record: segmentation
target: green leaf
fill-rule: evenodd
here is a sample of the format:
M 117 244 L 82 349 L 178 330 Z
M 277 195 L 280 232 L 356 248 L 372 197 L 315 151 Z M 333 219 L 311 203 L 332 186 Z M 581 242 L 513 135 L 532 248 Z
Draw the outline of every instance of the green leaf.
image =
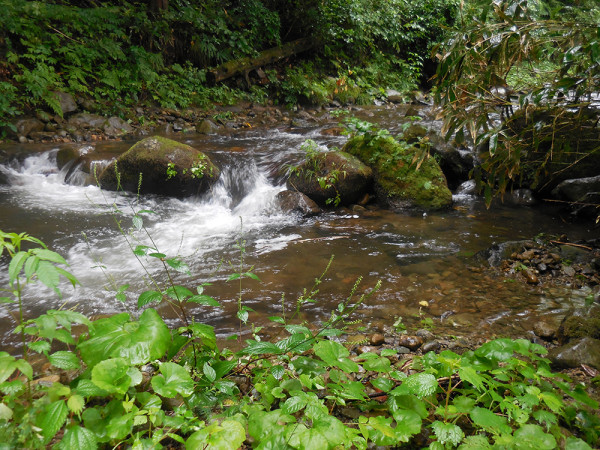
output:
M 67 405 L 70 411 L 76 414 L 80 414 L 82 412 L 85 405 L 85 400 L 82 396 L 77 394 L 72 394 L 69 398 L 67 402 Z
M 238 450 L 246 439 L 246 433 L 244 427 L 237 421 L 228 419 L 220 423 L 215 422 L 200 430 L 195 432 L 189 437 L 185 443 L 185 448 L 192 450 L 200 449 L 229 450 Z
M 154 390 L 158 395 L 169 398 L 175 398 L 178 394 L 184 397 L 188 397 L 194 392 L 194 382 L 185 368 L 177 364 L 169 362 L 165 362 L 160 365 L 160 375 L 156 375 L 152 378 L 151 383 Z
M 476 370 L 471 366 L 467 366 L 463 367 L 461 366 L 458 371 L 460 378 L 464 381 L 469 383 L 474 386 L 477 390 L 481 392 L 485 389 L 484 382 L 484 378 L 478 374 Z
M 93 367 L 91 377 L 92 382 L 101 389 L 105 390 L 106 392 L 113 393 L 120 395 L 124 395 L 127 391 L 131 384 L 131 378 L 128 374 L 129 367 L 129 362 L 124 358 L 112 358 L 101 362 Z
M 41 432 L 45 443 L 48 443 L 62 427 L 68 415 L 68 409 L 64 400 L 58 400 L 45 406 L 41 413 L 37 418 L 36 423 L 39 428 L 41 428 Z
M 592 450 L 592 447 L 591 447 L 584 441 L 582 439 L 571 436 L 566 439 L 566 441 L 565 450 Z
M 564 407 L 564 403 L 555 393 L 549 392 L 542 392 L 540 395 L 541 400 L 545 403 L 548 408 L 555 413 L 561 413 Z
M 518 444 L 519 448 L 529 448 L 541 450 L 550 450 L 556 448 L 556 439 L 550 434 L 545 433 L 539 425 L 528 424 L 523 426 L 514 432 L 513 436 Z
M 362 364 L 365 369 L 382 373 L 387 373 L 391 371 L 391 364 L 388 358 L 378 356 L 374 358 L 370 358 L 363 362 Z
M 166 257 L 166 254 L 158 252 L 152 252 L 154 253 L 149 253 L 148 256 L 159 259 L 162 259 Z
M 210 382 L 214 382 L 216 379 L 216 373 L 214 369 L 207 363 L 204 363 L 203 370 L 204 375 L 205 375 Z
M 174 300 L 179 301 L 183 301 L 194 294 L 188 289 L 182 286 L 175 285 L 168 288 L 165 292 L 165 294 Z
M 100 319 L 90 324 L 90 338 L 78 345 L 82 358 L 88 367 L 92 367 L 100 361 L 113 357 L 125 357 L 133 364 L 138 365 L 162 358 L 171 344 L 171 335 L 169 329 L 155 310 L 147 309 L 141 315 L 139 321 L 131 322 L 127 313 L 123 313 L 107 318 Z
M 50 288 L 58 292 L 57 287 L 60 281 L 59 273 L 54 265 L 47 261 L 39 261 L 39 263 L 36 272 L 38 278 L 41 283 Z
M 283 434 L 285 424 L 295 422 L 294 417 L 279 409 L 270 412 L 266 412 L 256 409 L 250 409 L 248 416 L 248 432 L 257 442 L 261 442 L 270 436 Z
M 395 386 L 395 382 L 394 381 L 387 378 L 383 378 L 379 378 L 373 379 L 372 378 L 371 383 L 375 388 L 380 390 L 384 392 L 388 392 Z
M 476 356 L 482 357 L 490 360 L 494 362 L 502 362 L 506 361 L 512 357 L 518 345 L 512 340 L 507 338 L 498 339 L 485 343 L 474 352 Z
M 460 427 L 454 424 L 450 423 L 445 423 L 438 421 L 436 421 L 431 424 L 431 426 L 434 432 L 439 443 L 443 445 L 450 443 L 456 446 L 463 440 L 464 434 Z
M 285 325 L 285 321 L 282 317 L 276 316 L 272 316 L 268 318 L 269 320 L 274 322 L 277 323 Z
M 51 344 L 47 341 L 43 340 L 45 341 L 39 340 L 41 341 L 37 341 L 31 342 L 27 344 L 30 349 L 38 353 L 45 353 L 50 351 L 51 349 Z
M 161 302 L 164 295 L 160 292 L 152 290 L 142 292 L 138 298 L 138 308 L 141 308 L 153 302 Z
M 369 429 L 367 436 L 371 440 L 377 445 L 382 446 L 391 446 L 398 443 L 398 439 L 395 431 L 391 425 L 393 419 L 382 416 L 376 416 L 374 417 L 369 417 L 367 424 Z
M 399 410 L 393 413 L 394 420 L 398 423 L 397 424 L 395 431 L 397 439 L 402 442 L 407 442 L 415 435 L 421 432 L 422 424 L 422 420 L 420 416 L 417 412 L 410 410 Z
M 54 366 L 61 369 L 68 370 L 76 370 L 80 368 L 80 364 L 79 359 L 74 353 L 67 351 L 58 351 L 48 356 L 49 362 Z
M 479 407 L 474 407 L 470 414 L 471 419 L 474 424 L 495 435 L 506 434 L 510 434 L 511 430 L 506 418 L 495 414 L 487 409 Z
M 170 258 L 165 260 L 166 263 L 171 267 L 178 272 L 189 274 L 191 274 L 190 270 L 188 265 L 180 259 L 178 258 Z
M 15 303 L 17 301 L 9 297 L 0 297 L 0 303 L 4 304 Z
M 249 278 L 253 279 L 257 281 L 261 281 L 259 277 L 253 273 L 251 272 L 246 272 L 242 275 L 244 276 L 248 278 Z
M 9 264 L 8 275 L 9 273 L 9 284 L 12 285 L 17 278 L 23 267 L 26 261 L 30 256 L 29 252 L 20 251 L 14 255 L 11 260 Z
M 98 445 L 96 435 L 91 431 L 78 425 L 74 425 L 67 428 L 63 437 L 59 445 L 61 449 L 69 450 L 73 449 L 84 450 L 95 450 Z
M 284 413 L 289 414 L 294 414 L 304 408 L 307 404 L 307 399 L 303 396 L 292 396 L 287 399 L 284 403 L 281 408 Z
M 187 299 L 187 302 L 191 302 L 200 304 L 208 306 L 219 307 L 221 306 L 219 302 L 212 297 L 207 295 L 193 295 L 193 296 Z
M 246 348 L 242 349 L 241 353 L 248 355 L 276 354 L 281 354 L 282 350 L 275 344 L 269 342 L 255 341 L 248 340 L 247 343 L 248 344 Z
M 37 248 L 32 250 L 31 249 L 31 253 L 35 255 L 41 259 L 59 264 L 67 265 L 66 260 L 59 254 L 50 250 L 41 248 Z
M 209 325 L 198 323 L 192 323 L 188 328 L 192 333 L 194 338 L 199 339 L 203 342 L 203 344 L 211 349 L 216 349 L 216 337 L 215 332 L 213 327 Z
M 398 387 L 391 392 L 392 395 L 399 395 L 412 394 L 420 398 L 432 395 L 437 392 L 439 387 L 436 378 L 432 374 L 424 373 L 417 373 L 410 376 L 403 381 L 402 385 Z
M 492 448 L 488 440 L 485 436 L 476 435 L 474 436 L 469 436 L 464 439 L 462 445 L 457 449 L 462 450 L 472 450 L 487 449 Z
M 330 366 L 337 367 L 347 372 L 357 372 L 359 368 L 358 364 L 348 358 L 350 352 L 342 345 L 333 341 L 319 341 L 314 347 L 315 354 Z
M 7 423 L 12 419 L 13 415 L 13 410 L 3 403 L 0 403 L 0 420 L 5 420 Z
M 142 229 L 143 225 L 143 220 L 141 216 L 135 215 L 132 220 L 133 225 L 138 231 Z

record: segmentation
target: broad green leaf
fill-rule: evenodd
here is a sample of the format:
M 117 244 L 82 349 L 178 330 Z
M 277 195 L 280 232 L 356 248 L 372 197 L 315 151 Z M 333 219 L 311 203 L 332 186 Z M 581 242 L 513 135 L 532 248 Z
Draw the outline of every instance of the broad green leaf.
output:
M 16 300 L 13 299 L 9 297 L 0 297 L 0 303 L 6 304 L 11 303 L 16 303 Z
M 550 450 L 556 448 L 556 439 L 550 434 L 545 433 L 539 425 L 527 424 L 516 430 L 513 435 L 515 439 L 516 448 L 529 448 L 539 450 Z
M 27 344 L 30 349 L 38 353 L 45 353 L 50 351 L 51 349 L 51 344 L 47 341 L 43 340 L 45 341 L 39 340 L 41 341 L 37 341 L 31 342 Z
M 410 410 L 399 410 L 393 413 L 393 417 L 397 424 L 395 431 L 397 439 L 402 442 L 408 442 L 411 438 L 413 436 L 421 432 L 422 424 L 422 420 L 420 416 L 417 412 Z
M 456 446 L 461 442 L 464 437 L 464 434 L 460 427 L 454 424 L 450 423 L 445 423 L 438 421 L 436 421 L 431 424 L 431 426 L 434 432 L 439 443 L 443 445 L 450 443 Z
M 178 272 L 185 273 L 189 275 L 190 274 L 190 270 L 188 265 L 180 259 L 178 258 L 170 258 L 165 260 L 166 263 L 171 267 Z
M 391 364 L 389 359 L 384 357 L 376 356 L 378 357 L 368 359 L 361 364 L 365 369 L 382 373 L 387 373 L 391 371 Z
M 94 384 L 100 388 L 110 393 L 115 393 L 119 395 L 124 395 L 127 391 L 131 384 L 131 377 L 128 375 L 129 365 L 128 361 L 124 358 L 112 358 L 101 362 L 94 366 L 92 370 L 91 379 Z
M 276 365 L 271 368 L 271 373 L 275 379 L 280 380 L 281 380 L 283 376 L 285 373 L 285 369 L 283 366 L 279 365 Z
M 133 225 L 138 231 L 142 229 L 143 225 L 143 220 L 140 216 L 136 215 L 135 215 L 132 220 Z
M 460 367 L 458 372 L 461 379 L 462 380 L 469 383 L 474 386 L 477 390 L 481 392 L 485 388 L 484 383 L 484 378 L 478 374 L 474 368 L 469 366 Z
M 357 372 L 359 368 L 358 364 L 348 358 L 350 352 L 342 345 L 333 341 L 319 341 L 314 347 L 315 354 L 330 366 L 337 367 L 347 372 Z
M 188 289 L 182 286 L 175 285 L 168 288 L 165 292 L 165 294 L 174 300 L 179 301 L 183 301 L 194 294 Z
M 294 414 L 304 408 L 307 404 L 307 399 L 303 396 L 292 396 L 287 399 L 284 403 L 281 408 L 286 414 Z
M 49 362 L 54 366 L 61 369 L 68 370 L 76 370 L 80 368 L 80 362 L 78 357 L 74 353 L 67 351 L 58 351 L 48 356 Z
M 474 424 L 495 435 L 506 434 L 510 434 L 511 430 L 506 418 L 495 414 L 487 409 L 479 407 L 474 407 L 470 414 L 471 419 Z
M 504 362 L 511 358 L 518 346 L 513 340 L 507 338 L 498 339 L 485 343 L 474 352 L 476 356 L 482 357 L 490 360 L 494 362 Z
M 188 301 L 186 302 L 191 302 L 200 304 L 208 306 L 219 307 L 221 306 L 219 302 L 212 297 L 211 297 L 207 295 L 194 295 L 186 300 Z
M 373 379 L 372 378 L 371 383 L 375 388 L 380 390 L 384 392 L 388 392 L 395 386 L 395 382 L 394 381 L 387 378 L 383 378 L 381 377 L 379 378 Z
M 195 432 L 189 437 L 185 443 L 185 448 L 191 450 L 201 449 L 222 450 L 238 450 L 246 439 L 246 433 L 244 427 L 237 421 L 228 419 L 221 422 L 220 424 L 215 422 L 200 430 Z
M 186 397 L 190 396 L 194 390 L 194 383 L 187 370 L 178 364 L 169 362 L 165 362 L 160 365 L 160 374 L 155 375 L 152 379 L 151 383 L 154 390 L 158 395 L 169 398 L 173 398 L 179 395 Z
M 270 316 L 268 319 L 273 322 L 285 325 L 285 321 L 282 317 L 276 316 Z
M 540 397 L 549 409 L 555 413 L 561 413 L 564 407 L 564 403 L 555 393 L 551 392 L 541 392 Z
M 0 420 L 4 420 L 8 422 L 12 419 L 13 415 L 13 412 L 11 408 L 10 408 L 5 404 L 4 403 L 0 403 Z
M 139 309 L 153 302 L 161 302 L 164 295 L 160 292 L 152 290 L 142 292 L 138 298 L 138 303 L 137 305 Z
M 46 405 L 42 410 L 41 414 L 37 416 L 36 423 L 39 428 L 41 428 L 41 432 L 44 438 L 44 442 L 47 443 L 51 440 L 62 427 L 68 415 L 68 409 L 64 400 L 59 400 Z
M 33 369 L 29 362 L 23 359 L 19 359 L 14 362 L 14 367 L 23 373 L 27 378 L 31 380 L 33 377 Z
M 256 408 L 252 408 L 249 412 L 248 417 L 248 432 L 257 442 L 261 442 L 270 436 L 283 434 L 285 424 L 291 423 L 295 423 L 295 418 L 292 416 L 279 409 L 269 412 L 262 411 Z
M 154 248 L 152 247 L 147 246 L 143 245 L 137 245 L 133 251 L 134 254 L 138 256 L 144 256 L 147 254 L 149 250 L 154 250 Z
M 83 397 L 82 396 L 77 394 L 72 394 L 69 398 L 67 402 L 67 405 L 70 411 L 76 414 L 80 414 L 82 411 L 85 405 L 85 401 Z
M 76 388 L 73 391 L 74 394 L 80 395 L 84 397 L 101 396 L 105 396 L 108 394 L 105 390 L 100 388 L 90 380 L 82 379 L 78 383 Z
M 339 419 L 329 415 L 323 415 L 312 421 L 312 428 L 305 430 L 298 435 L 300 443 L 300 449 L 311 450 L 321 448 L 328 449 L 332 449 L 344 443 L 346 439 L 346 433 L 344 425 Z
M 104 427 L 105 425 L 107 435 L 114 440 L 122 440 L 132 432 L 134 420 L 134 413 L 128 413 L 121 415 L 114 415 L 110 417 L 108 424 L 104 421 Z
M 147 309 L 141 315 L 139 321 L 130 322 L 128 313 L 122 313 L 108 318 L 100 319 L 92 323 L 90 327 L 90 338 L 78 345 L 83 360 L 89 367 L 93 367 L 97 362 L 113 357 L 125 357 L 133 364 L 138 365 L 162 358 L 165 354 L 171 342 L 171 333 L 162 319 L 154 309 Z
M 368 434 L 368 438 L 377 445 L 384 446 L 391 446 L 397 444 L 399 441 L 392 425 L 391 427 L 393 419 L 382 416 L 376 416 L 372 417 L 369 417 L 367 424 Z
M 192 323 L 188 328 L 192 331 L 194 339 L 201 339 L 202 343 L 211 349 L 216 349 L 216 336 L 213 327 L 209 325 L 198 323 Z
M 59 264 L 67 265 L 66 261 L 59 253 L 54 252 L 47 249 L 37 248 L 30 251 L 42 260 L 53 262 Z
M 216 373 L 215 371 L 208 363 L 204 363 L 203 370 L 203 372 L 206 377 L 210 382 L 214 382 L 216 379 Z
M 248 355 L 271 354 L 281 354 L 282 350 L 275 344 L 268 342 L 256 341 L 252 341 L 248 340 L 246 348 L 242 349 L 241 353 Z
M 566 441 L 565 450 L 592 450 L 592 447 L 591 447 L 584 441 L 582 439 L 571 436 L 566 439 Z
M 426 403 L 413 395 L 393 395 L 388 398 L 388 403 L 390 410 L 393 414 L 400 410 L 410 410 L 416 412 L 422 419 L 426 419 L 429 415 Z
M 546 424 L 546 431 L 548 431 L 552 425 L 557 424 L 558 420 L 557 416 L 551 412 L 542 409 L 534 411 L 532 415 L 540 424 Z
M 398 387 L 390 393 L 394 395 L 400 395 L 411 394 L 421 398 L 433 395 L 439 388 L 437 381 L 434 375 L 426 373 L 417 373 L 410 376 Z
M 36 273 L 39 280 L 42 283 L 46 286 L 54 290 L 58 293 L 57 287 L 60 281 L 59 273 L 54 265 L 47 261 L 39 261 L 39 263 L 35 273 Z

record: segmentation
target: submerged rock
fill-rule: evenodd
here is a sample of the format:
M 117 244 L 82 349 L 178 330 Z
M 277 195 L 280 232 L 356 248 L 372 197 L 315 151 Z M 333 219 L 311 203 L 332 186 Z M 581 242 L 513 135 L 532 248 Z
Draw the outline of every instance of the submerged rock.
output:
M 194 195 L 203 193 L 220 177 L 220 171 L 204 153 L 187 145 L 163 137 L 153 136 L 142 140 L 137 143 L 119 157 L 114 164 L 107 166 L 98 177 L 101 187 L 111 190 L 118 190 L 115 163 L 120 177 L 120 185 L 125 191 L 137 192 L 141 173 L 140 193 L 148 193 L 161 194 L 179 197 Z
M 362 199 L 370 188 L 372 183 L 372 170 L 357 158 L 345 152 L 332 151 L 309 156 L 307 161 L 300 165 L 290 175 L 287 182 L 288 189 L 295 190 L 303 193 L 319 205 L 343 206 L 355 203 Z
M 447 185 L 446 179 L 439 165 L 434 158 L 424 155 L 419 167 L 417 162 L 419 158 L 416 147 L 408 147 L 399 143 L 392 137 L 367 139 L 363 136 L 355 136 L 347 142 L 342 150 L 354 155 L 373 168 L 377 193 L 380 200 L 395 208 L 403 208 L 418 207 L 426 209 L 440 209 L 452 205 L 452 195 Z

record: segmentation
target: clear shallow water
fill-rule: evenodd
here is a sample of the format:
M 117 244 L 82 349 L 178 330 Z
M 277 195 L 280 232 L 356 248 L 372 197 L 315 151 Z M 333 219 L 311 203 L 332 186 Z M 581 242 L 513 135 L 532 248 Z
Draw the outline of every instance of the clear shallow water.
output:
M 148 274 L 162 283 L 167 281 L 161 264 L 156 259 L 136 259 L 130 248 L 138 244 L 153 245 L 169 256 L 180 255 L 188 264 L 193 275 L 175 274 L 176 282 L 193 289 L 201 283 L 211 282 L 206 292 L 220 301 L 223 308 L 191 307 L 188 312 L 196 318 L 216 326 L 222 336 L 237 332 L 239 326 L 235 317 L 240 284 L 225 279 L 239 269 L 239 239 L 245 240 L 245 267 L 260 277 L 261 281 L 243 280 L 242 291 L 243 302 L 257 311 L 250 319 L 259 325 L 268 324 L 268 316 L 281 313 L 282 295 L 292 310 L 296 299 L 320 274 L 333 254 L 336 259 L 321 285 L 317 303 L 307 306 L 300 318 L 315 323 L 326 319 L 332 309 L 349 294 L 358 276 L 364 277 L 358 293 L 369 290 L 381 279 L 383 287 L 356 313 L 374 329 L 390 326 L 398 315 L 415 326 L 421 317 L 432 317 L 436 326 L 451 334 L 500 335 L 525 335 L 531 328 L 531 322 L 541 315 L 561 311 L 580 301 L 581 293 L 539 286 L 535 287 L 479 272 L 471 255 L 497 242 L 529 238 L 541 233 L 585 236 L 589 230 L 567 224 L 550 210 L 498 207 L 488 210 L 474 196 L 458 195 L 453 210 L 437 213 L 398 213 L 376 209 L 358 213 L 348 210 L 327 213 L 308 219 L 283 213 L 274 205 L 274 197 L 281 191 L 286 164 L 295 164 L 302 156 L 301 145 L 307 137 L 329 147 L 343 145 L 344 137 L 322 136 L 321 125 L 299 129 L 250 130 L 225 136 L 177 136 L 180 140 L 208 153 L 224 170 L 219 183 L 204 197 L 181 200 L 151 196 L 139 199 L 104 191 L 86 183 L 86 174 L 68 165 L 59 171 L 56 162 L 57 146 L 25 147 L 29 155 L 0 166 L 0 210 L 0 230 L 25 231 L 43 240 L 54 250 L 64 255 L 81 284 L 76 289 L 63 285 L 63 299 L 36 285 L 26 293 L 27 317 L 33 317 L 49 308 L 72 307 L 91 316 L 136 309 L 137 294 L 148 288 Z M 0 344 L 9 350 L 15 342 L 13 313 L 3 304 L 0 309 Z M 81 151 L 109 155 L 124 151 L 133 143 L 100 143 L 81 145 Z M 392 110 L 369 110 L 370 120 L 394 131 L 399 126 Z M 155 211 L 143 216 L 149 235 L 130 229 L 134 211 L 142 209 Z M 130 284 L 126 306 L 115 300 L 117 286 Z M 0 262 L 0 285 L 7 286 L 6 260 Z M 167 307 L 160 307 L 161 313 L 175 325 L 178 317 Z M 120 234 L 114 218 L 121 220 L 127 236 Z M 8 148 L 16 153 L 25 149 Z

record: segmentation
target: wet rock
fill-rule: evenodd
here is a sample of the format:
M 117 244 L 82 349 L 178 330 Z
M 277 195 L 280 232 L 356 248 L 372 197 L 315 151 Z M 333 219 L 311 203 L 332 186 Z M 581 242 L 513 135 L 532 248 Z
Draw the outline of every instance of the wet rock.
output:
M 557 332 L 557 337 L 562 344 L 573 339 L 584 337 L 590 337 L 600 339 L 600 314 L 596 311 L 595 315 L 593 310 L 586 311 L 586 315 L 572 315 L 564 319 Z
M 360 200 L 370 188 L 372 181 L 372 170 L 357 158 L 345 152 L 326 152 L 316 156 L 313 161 L 308 161 L 300 165 L 296 170 L 292 172 L 287 182 L 288 189 L 296 190 L 305 194 L 318 204 L 322 206 L 330 204 L 338 197 L 340 206 L 353 204 Z M 327 178 L 324 188 L 318 179 Z
M 421 338 L 425 341 L 428 341 L 434 339 L 435 335 L 429 330 L 425 329 L 420 329 L 416 331 L 415 335 Z
M 111 137 L 116 137 L 131 133 L 133 132 L 133 127 L 129 123 L 118 117 L 111 117 L 104 123 L 103 128 L 105 134 Z
M 571 179 L 563 181 L 557 185 L 555 189 L 552 191 L 552 195 L 556 198 L 563 200 L 577 202 L 575 201 L 580 201 L 590 192 L 600 192 L 600 175 L 596 176 L 576 179 Z
M 571 266 L 562 264 L 562 269 L 561 269 L 564 275 L 571 277 L 575 276 L 576 272 L 574 268 Z
M 358 355 L 360 355 L 364 353 L 379 353 L 380 351 L 379 347 L 375 346 L 369 346 L 363 345 L 358 347 L 357 347 L 356 351 Z
M 417 349 L 423 345 L 423 340 L 420 336 L 416 336 L 403 335 L 399 337 L 398 344 L 401 346 L 406 347 L 413 351 Z
M 33 118 L 23 118 L 12 122 L 16 129 L 14 132 L 11 128 L 6 127 L 5 130 L 7 132 L 7 136 L 12 137 L 22 136 L 27 137 L 33 132 L 39 132 L 44 130 L 45 124 L 41 121 L 37 119 Z
M 68 123 L 71 126 L 80 129 L 102 129 L 107 119 L 104 117 L 96 114 L 84 113 L 79 113 L 69 118 Z
M 330 128 L 326 128 L 322 130 L 321 130 L 320 134 L 324 136 L 341 136 L 345 128 L 341 127 L 332 127 Z
M 531 270 L 527 269 L 522 271 L 522 274 L 526 280 L 527 283 L 530 284 L 534 285 L 539 283 L 539 280 L 536 274 Z
M 440 350 L 442 347 L 442 343 L 438 340 L 434 340 L 424 344 L 421 348 L 421 349 L 424 354 L 429 352 L 431 351 L 435 351 L 433 352 Z
M 364 162 L 368 162 L 373 169 L 375 180 L 375 189 L 379 200 L 393 208 L 400 209 L 416 207 L 426 209 L 440 209 L 450 206 L 452 202 L 452 195 L 447 185 L 446 179 L 440 167 L 434 158 L 427 158 L 423 160 L 418 171 L 412 161 L 417 151 L 416 148 L 402 146 L 394 139 L 390 137 L 367 141 L 364 136 L 355 136 L 346 143 L 342 150 L 354 155 Z M 395 161 L 391 165 L 390 161 Z
M 140 193 L 153 193 L 181 197 L 201 194 L 214 184 L 220 175 L 220 171 L 205 154 L 187 145 L 163 137 L 153 136 L 142 140 L 137 143 L 119 157 L 116 162 L 122 187 L 128 191 L 137 192 L 140 173 L 142 177 L 142 183 L 140 187 Z M 99 177 L 99 182 L 104 189 L 117 190 L 117 182 L 114 164 L 110 164 L 102 172 Z M 167 168 L 175 173 L 167 175 Z
M 219 128 L 220 127 L 210 120 L 206 119 L 204 119 L 196 125 L 196 132 L 200 134 L 213 134 L 218 132 Z
M 384 344 L 385 342 L 385 336 L 379 333 L 376 333 L 371 336 L 369 340 L 371 345 L 376 346 L 380 346 Z
M 386 96 L 388 101 L 392 103 L 404 103 L 406 99 L 405 95 L 397 91 L 392 89 L 388 89 L 385 93 Z
M 509 205 L 520 206 L 531 206 L 537 203 L 532 191 L 529 189 L 517 189 L 510 192 L 506 192 L 502 197 L 502 202 Z
M 543 318 L 538 321 L 534 323 L 533 328 L 535 335 L 545 340 L 550 340 L 554 339 L 557 335 L 560 324 L 558 319 Z
M 72 95 L 64 92 L 53 92 L 60 105 L 61 110 L 63 114 L 63 116 L 73 112 L 77 111 L 78 107 L 77 103 Z
M 322 211 L 316 203 L 303 193 L 296 191 L 285 190 L 277 194 L 275 198 L 276 203 L 282 211 L 289 213 L 296 212 L 308 217 L 317 215 Z
M 427 128 L 417 123 L 412 123 L 402 134 L 402 139 L 407 142 L 412 144 L 418 142 L 427 135 Z
M 550 350 L 548 357 L 551 361 L 553 365 L 559 368 L 570 368 L 579 367 L 582 363 L 600 370 L 600 352 L 597 350 L 600 349 L 600 340 L 587 337 L 570 342 L 560 347 Z

